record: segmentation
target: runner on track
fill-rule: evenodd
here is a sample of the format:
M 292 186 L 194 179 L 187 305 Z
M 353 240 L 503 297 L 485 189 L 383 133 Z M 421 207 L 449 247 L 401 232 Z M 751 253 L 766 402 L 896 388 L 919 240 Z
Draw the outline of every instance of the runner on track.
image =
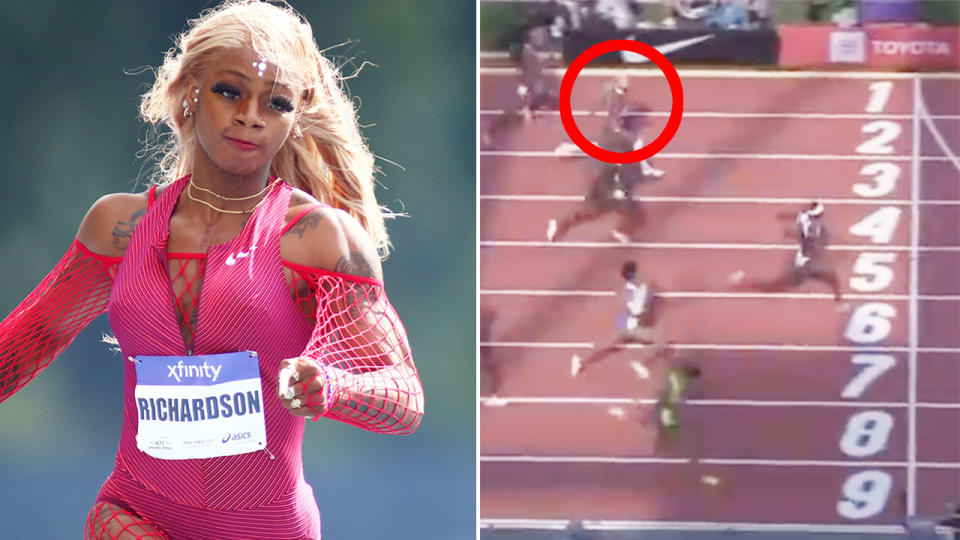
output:
M 629 82 L 627 74 L 621 74 L 612 81 L 607 83 L 604 87 L 603 95 L 604 107 L 607 120 L 604 129 L 614 131 L 621 127 L 625 116 L 632 111 L 635 115 L 640 112 L 640 107 L 628 107 L 627 94 L 629 87 Z M 556 155 L 564 157 L 572 157 L 584 155 L 573 142 L 562 142 L 553 150 Z M 642 126 L 640 120 L 635 118 L 632 122 L 634 138 L 632 142 L 632 148 L 613 151 L 626 151 L 639 149 L 646 145 L 638 134 Z M 638 163 L 644 176 L 649 176 L 658 178 L 664 176 L 665 172 L 652 166 L 648 161 L 644 160 Z M 614 150 L 603 145 L 599 144 L 607 150 Z
M 621 294 L 622 310 L 616 318 L 615 337 L 607 346 L 595 351 L 584 360 L 578 355 L 573 355 L 571 362 L 571 373 L 575 378 L 586 368 L 603 360 L 613 353 L 623 350 L 625 344 L 640 343 L 654 346 L 650 361 L 666 352 L 667 344 L 662 341 L 655 327 L 657 320 L 657 298 L 652 285 L 642 281 L 638 282 L 636 263 L 628 260 L 622 265 L 621 276 L 625 282 Z M 631 361 L 631 366 L 640 378 L 646 379 L 650 376 L 647 368 L 641 361 Z
M 668 367 L 664 381 L 657 395 L 657 403 L 653 410 L 655 417 L 660 428 L 671 432 L 675 431 L 680 425 L 681 410 L 692 392 L 694 382 L 702 376 L 702 369 L 689 361 L 678 362 L 675 358 L 669 358 Z M 634 401 L 636 421 L 642 424 L 646 424 L 651 420 L 641 398 Z M 614 406 L 609 409 L 610 414 L 621 419 L 627 419 L 628 412 L 621 407 Z
M 611 230 L 611 234 L 620 242 L 625 243 L 629 242 L 630 236 L 642 226 L 643 219 L 639 206 L 633 199 L 633 190 L 642 177 L 648 174 L 642 161 L 638 170 L 636 164 L 625 164 L 603 163 L 599 171 L 595 176 L 583 203 L 574 213 L 560 220 L 552 219 L 548 220 L 547 237 L 548 241 L 558 241 L 574 226 L 596 219 L 609 212 L 617 212 L 622 218 L 620 226 Z M 639 119 L 635 116 L 625 114 L 616 122 L 608 126 L 601 135 L 600 146 L 606 149 L 617 152 L 627 152 L 633 149 Z M 656 176 L 663 175 L 662 171 L 654 170 Z
M 523 45 L 520 62 L 520 78 L 516 91 L 521 103 L 519 110 L 507 110 L 484 131 L 482 138 L 484 145 L 489 147 L 495 145 L 495 138 L 504 131 L 517 125 L 522 121 L 531 121 L 534 117 L 534 112 L 538 110 L 557 110 L 559 92 L 555 81 L 544 73 L 551 53 L 547 48 L 549 30 L 548 26 L 536 26 L 529 31 L 527 40 Z
M 605 128 L 616 128 L 616 123 L 619 122 L 625 111 L 627 104 L 626 98 L 629 85 L 627 74 L 621 74 L 611 81 L 605 84 L 603 90 L 603 97 L 606 120 Z M 554 153 L 563 156 L 573 156 L 578 154 L 578 147 L 572 142 L 567 141 L 561 143 L 555 148 Z M 604 113 L 594 113 L 599 115 Z
M 744 281 L 745 274 L 742 270 L 731 274 L 730 281 L 738 288 L 769 292 L 781 291 L 797 287 L 809 279 L 819 280 L 828 284 L 833 292 L 835 301 L 839 302 L 842 298 L 838 277 L 826 249 L 827 243 L 827 233 L 822 223 L 824 207 L 820 201 L 813 201 L 807 208 L 796 213 L 778 213 L 778 219 L 795 218 L 796 232 L 789 235 L 798 238 L 799 244 L 786 273 L 771 280 Z

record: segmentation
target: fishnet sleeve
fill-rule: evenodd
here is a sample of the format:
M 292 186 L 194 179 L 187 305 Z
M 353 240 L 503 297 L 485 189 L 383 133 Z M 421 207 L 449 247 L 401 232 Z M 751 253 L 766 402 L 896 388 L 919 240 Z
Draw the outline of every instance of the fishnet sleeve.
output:
M 54 268 L 26 298 L 0 323 L 0 402 L 4 401 L 27 384 L 69 345 L 84 327 L 106 310 L 114 277 L 121 258 L 106 257 L 94 254 L 85 248 L 79 241 L 75 240 L 66 253 Z
M 321 369 L 318 378 L 324 382 L 323 396 L 310 396 L 308 402 L 322 400 L 323 415 L 371 431 L 393 434 L 410 434 L 419 427 L 424 401 L 422 386 L 412 358 L 406 332 L 395 310 L 388 300 L 381 283 L 363 278 L 350 279 L 345 276 L 324 274 L 317 277 L 317 300 L 316 323 L 309 343 L 302 355 L 315 360 Z

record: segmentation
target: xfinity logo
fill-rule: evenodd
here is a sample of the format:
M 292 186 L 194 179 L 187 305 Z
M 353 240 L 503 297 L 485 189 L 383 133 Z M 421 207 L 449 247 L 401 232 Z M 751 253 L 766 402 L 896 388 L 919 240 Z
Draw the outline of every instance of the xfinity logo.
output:
M 903 41 L 881 40 L 873 40 L 873 51 L 878 54 L 895 55 L 950 55 L 950 47 L 948 42 L 928 41 Z
M 177 364 L 165 366 L 168 368 L 168 378 L 172 378 L 179 382 L 184 378 L 204 378 L 209 379 L 215 383 L 223 366 L 219 365 L 214 366 L 209 364 L 205 361 L 202 365 L 185 365 L 181 359 Z
M 251 432 L 247 432 L 237 433 L 227 433 L 222 440 L 222 443 L 226 444 L 228 442 L 234 442 L 251 438 L 252 436 Z

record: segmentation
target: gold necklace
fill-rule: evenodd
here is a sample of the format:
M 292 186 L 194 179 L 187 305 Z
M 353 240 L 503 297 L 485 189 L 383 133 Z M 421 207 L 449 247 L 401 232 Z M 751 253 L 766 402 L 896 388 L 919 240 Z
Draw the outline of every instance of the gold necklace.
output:
M 189 182 L 194 188 L 212 195 L 219 199 L 227 201 L 243 201 L 256 198 L 262 195 L 271 187 L 272 183 L 268 183 L 263 190 L 255 194 L 249 196 L 236 198 L 228 197 L 223 196 L 213 191 L 194 184 L 192 174 Z
M 218 212 L 230 214 L 249 214 L 256 210 L 266 199 L 266 197 L 262 198 L 254 207 L 246 210 L 229 210 L 218 208 L 203 200 L 195 198 L 192 194 L 191 189 L 194 185 L 191 178 L 191 182 L 188 182 L 187 193 L 188 198 L 195 202 L 202 204 Z M 265 192 L 280 180 L 279 176 L 278 178 L 269 184 L 259 193 L 261 194 Z

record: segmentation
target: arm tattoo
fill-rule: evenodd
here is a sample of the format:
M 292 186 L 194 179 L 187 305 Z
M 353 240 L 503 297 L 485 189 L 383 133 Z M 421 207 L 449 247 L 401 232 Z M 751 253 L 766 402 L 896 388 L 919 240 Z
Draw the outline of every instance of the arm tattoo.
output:
M 318 226 L 322 219 L 322 215 L 318 212 L 310 212 L 304 216 L 294 225 L 288 229 L 285 235 L 293 233 L 297 234 L 298 238 L 302 239 L 303 235 L 307 228 L 315 229 Z
M 362 251 L 352 251 L 349 255 L 340 257 L 334 268 L 335 272 L 363 277 L 374 278 L 379 279 L 378 273 L 374 270 L 374 265 Z
M 128 245 L 134 229 L 147 210 L 141 209 L 133 213 L 129 221 L 118 220 L 113 231 L 113 246 L 119 250 L 124 251 Z
M 384 308 L 377 303 L 377 291 L 371 288 L 361 286 L 348 292 L 345 299 L 349 306 L 349 312 L 353 320 L 359 320 L 367 313 L 376 316 L 383 316 Z M 335 272 L 357 276 L 380 279 L 379 273 L 363 252 L 359 251 L 353 251 L 347 256 L 342 256 L 337 262 L 334 268 Z

